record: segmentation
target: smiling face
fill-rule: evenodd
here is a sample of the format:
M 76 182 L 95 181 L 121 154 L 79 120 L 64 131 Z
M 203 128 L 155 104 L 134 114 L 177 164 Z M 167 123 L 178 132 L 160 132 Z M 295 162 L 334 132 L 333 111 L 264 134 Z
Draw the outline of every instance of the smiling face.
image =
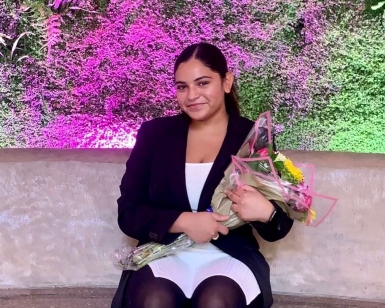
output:
M 228 72 L 223 80 L 220 75 L 204 65 L 199 60 L 191 59 L 186 62 L 181 63 L 175 73 L 175 78 L 176 94 L 178 102 L 181 108 L 192 120 L 201 121 L 214 117 L 219 114 L 226 114 L 225 101 L 225 93 L 230 93 L 233 80 L 233 75 Z

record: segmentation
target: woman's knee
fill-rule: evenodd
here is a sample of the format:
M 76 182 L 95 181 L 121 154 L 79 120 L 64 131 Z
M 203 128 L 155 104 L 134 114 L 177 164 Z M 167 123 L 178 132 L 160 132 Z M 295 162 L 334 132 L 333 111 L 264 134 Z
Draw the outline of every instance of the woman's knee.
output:
M 154 277 L 150 268 L 144 268 L 133 274 L 128 283 L 126 295 L 126 299 L 127 307 L 132 308 L 178 308 L 183 307 L 186 299 L 181 289 L 176 284 L 169 280 L 162 278 L 158 278 Z
M 214 293 L 212 293 L 207 296 L 198 298 L 197 305 L 195 305 L 195 307 L 204 308 L 226 308 L 235 307 L 233 304 L 233 298 L 229 298 L 224 294 Z
M 185 298 L 183 294 L 176 288 L 169 288 L 168 286 L 164 286 L 164 288 L 160 282 L 155 289 L 155 287 L 153 284 L 139 292 L 135 293 L 128 294 L 127 299 L 129 308 L 177 308 L 184 307 Z
M 238 284 L 230 278 L 222 276 L 215 276 L 206 279 L 198 286 L 193 295 L 191 300 L 193 308 L 235 308 L 233 307 L 241 308 L 246 307 L 246 301 L 245 296 L 242 290 Z
M 128 307 L 143 308 L 177 308 L 181 307 L 179 304 L 178 297 L 175 293 L 170 290 L 166 289 L 156 289 L 158 290 L 151 289 L 140 297 L 136 297 L 131 301 L 129 300 L 130 306 Z

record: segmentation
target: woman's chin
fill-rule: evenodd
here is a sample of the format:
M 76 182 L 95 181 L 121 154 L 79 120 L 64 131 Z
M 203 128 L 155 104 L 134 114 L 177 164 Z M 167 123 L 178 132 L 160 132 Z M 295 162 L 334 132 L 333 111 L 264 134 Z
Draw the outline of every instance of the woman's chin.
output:
M 194 108 L 187 108 L 183 111 L 193 120 L 200 121 L 204 120 L 209 117 L 209 114 L 207 110 L 204 109 L 206 108 L 198 108 L 200 109 Z
M 203 105 L 199 106 L 195 106 L 184 108 L 184 111 L 192 120 L 197 121 L 204 121 L 216 116 L 217 115 L 222 113 L 222 111 L 220 108 L 216 110 L 217 109 L 212 108 L 207 105 Z M 223 112 L 226 113 L 226 111 Z
M 197 121 L 203 121 L 209 118 L 209 114 L 206 112 L 187 112 L 188 115 L 192 120 Z

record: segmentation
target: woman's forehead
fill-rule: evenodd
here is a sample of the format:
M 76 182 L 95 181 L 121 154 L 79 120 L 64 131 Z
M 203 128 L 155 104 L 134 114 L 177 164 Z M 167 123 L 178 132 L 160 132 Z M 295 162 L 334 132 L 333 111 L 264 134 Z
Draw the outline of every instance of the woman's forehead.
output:
M 189 61 L 181 63 L 175 73 L 175 80 L 178 81 L 192 81 L 203 76 L 213 77 L 217 74 L 201 62 L 200 61 L 195 59 L 193 59 L 189 60 Z

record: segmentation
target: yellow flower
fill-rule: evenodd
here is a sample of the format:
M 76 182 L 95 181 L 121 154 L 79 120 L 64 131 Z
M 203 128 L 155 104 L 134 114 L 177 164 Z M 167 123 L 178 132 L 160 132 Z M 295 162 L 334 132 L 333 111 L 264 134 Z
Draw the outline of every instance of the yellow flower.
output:
M 316 218 L 316 211 L 314 209 L 310 208 L 310 221 L 314 221 Z
M 301 219 L 300 220 L 300 221 L 308 223 L 308 222 L 312 223 L 316 218 L 316 211 L 312 208 L 311 208 L 307 211 L 309 212 L 303 212 L 303 215 Z
M 296 181 L 300 182 L 303 181 L 304 177 L 302 171 L 294 165 L 290 159 L 286 159 L 284 162 L 284 166 L 288 173 L 290 173 Z

